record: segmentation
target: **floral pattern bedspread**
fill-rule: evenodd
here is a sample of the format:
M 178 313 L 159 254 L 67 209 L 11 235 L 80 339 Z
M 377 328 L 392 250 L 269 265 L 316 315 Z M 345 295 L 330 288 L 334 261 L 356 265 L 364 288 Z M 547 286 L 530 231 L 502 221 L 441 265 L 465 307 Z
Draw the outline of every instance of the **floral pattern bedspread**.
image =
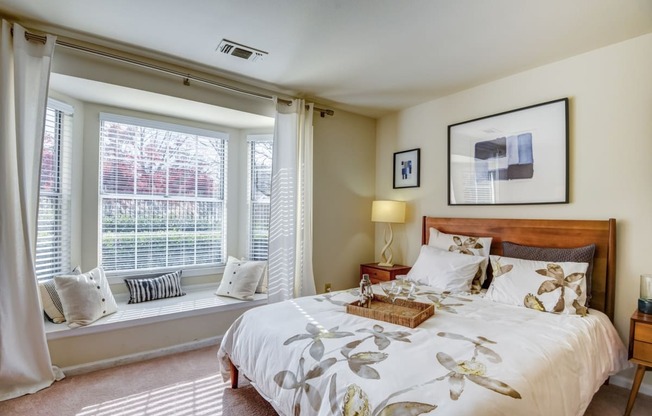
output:
M 281 415 L 357 415 L 361 416 L 418 415 L 583 415 L 594 394 L 607 377 L 628 367 L 627 352 L 614 327 L 604 314 L 592 309 L 587 317 L 554 314 L 499 304 L 483 299 L 482 295 L 456 295 L 435 292 L 423 285 L 419 289 L 417 301 L 435 303 L 436 314 L 414 329 L 348 314 L 345 305 L 357 299 L 357 290 L 344 291 L 296 299 L 252 309 L 243 314 L 226 333 L 218 353 L 221 370 L 225 380 L 229 377 L 228 357 Z

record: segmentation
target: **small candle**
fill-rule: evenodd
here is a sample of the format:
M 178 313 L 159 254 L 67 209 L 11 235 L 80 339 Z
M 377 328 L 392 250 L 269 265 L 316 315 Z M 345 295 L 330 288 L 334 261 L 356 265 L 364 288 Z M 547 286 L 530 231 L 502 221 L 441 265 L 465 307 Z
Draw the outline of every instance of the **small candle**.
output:
M 652 274 L 642 274 L 640 277 L 640 298 L 646 300 L 652 300 Z

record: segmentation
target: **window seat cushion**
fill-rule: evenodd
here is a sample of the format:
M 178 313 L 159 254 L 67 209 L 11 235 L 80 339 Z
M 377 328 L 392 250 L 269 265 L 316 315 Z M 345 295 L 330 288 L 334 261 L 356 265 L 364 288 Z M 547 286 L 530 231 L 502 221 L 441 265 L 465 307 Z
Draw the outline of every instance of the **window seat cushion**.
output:
M 188 295 L 181 297 L 165 298 L 147 302 L 131 304 L 128 303 L 130 297 L 128 293 L 114 295 L 119 309 L 112 315 L 103 317 L 89 325 L 72 329 L 65 325 L 53 323 L 45 320 L 45 330 L 47 339 L 50 340 L 107 331 L 158 322 L 205 314 L 217 313 L 230 310 L 260 306 L 267 303 L 267 294 L 255 294 L 253 301 L 244 301 L 233 298 L 223 297 L 215 295 L 215 287 L 212 283 L 207 285 L 193 285 L 184 287 Z

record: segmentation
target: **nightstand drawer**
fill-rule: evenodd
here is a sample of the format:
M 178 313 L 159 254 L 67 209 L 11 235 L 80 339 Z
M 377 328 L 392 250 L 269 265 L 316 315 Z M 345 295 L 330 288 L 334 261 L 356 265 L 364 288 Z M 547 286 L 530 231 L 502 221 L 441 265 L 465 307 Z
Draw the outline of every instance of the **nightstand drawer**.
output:
M 369 274 L 370 279 L 373 285 L 381 281 L 387 281 L 391 280 L 391 271 L 382 270 L 368 267 L 362 267 L 362 274 Z
M 635 327 L 634 338 L 636 340 L 641 340 L 647 342 L 652 342 L 652 325 L 641 323 L 637 323 Z
M 652 344 L 640 341 L 634 341 L 633 352 L 633 357 L 635 360 L 644 361 L 652 364 Z
M 386 266 L 382 266 L 377 263 L 360 264 L 360 275 L 368 274 L 372 284 L 376 284 L 396 279 L 397 275 L 405 275 L 409 272 L 411 268 L 407 266 L 400 265 Z

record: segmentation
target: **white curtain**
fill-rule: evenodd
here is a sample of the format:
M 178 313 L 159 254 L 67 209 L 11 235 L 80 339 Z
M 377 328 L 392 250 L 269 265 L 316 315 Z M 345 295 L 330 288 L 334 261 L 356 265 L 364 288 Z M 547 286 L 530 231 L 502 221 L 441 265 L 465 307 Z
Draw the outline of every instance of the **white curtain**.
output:
M 304 100 L 296 99 L 290 104 L 278 102 L 275 122 L 270 223 L 268 302 L 275 302 L 316 293 L 312 265 L 312 213 L 313 127 L 312 122 L 313 104 L 309 104 L 307 109 Z
M 52 367 L 44 331 L 43 313 L 40 305 L 34 265 L 41 155 L 48 83 L 55 38 L 49 35 L 45 44 L 27 41 L 22 27 L 14 23 L 12 36 L 10 23 L 3 19 L 0 37 L 0 314 L 0 401 L 35 392 L 50 385 L 53 381 L 62 377 L 60 370 Z

